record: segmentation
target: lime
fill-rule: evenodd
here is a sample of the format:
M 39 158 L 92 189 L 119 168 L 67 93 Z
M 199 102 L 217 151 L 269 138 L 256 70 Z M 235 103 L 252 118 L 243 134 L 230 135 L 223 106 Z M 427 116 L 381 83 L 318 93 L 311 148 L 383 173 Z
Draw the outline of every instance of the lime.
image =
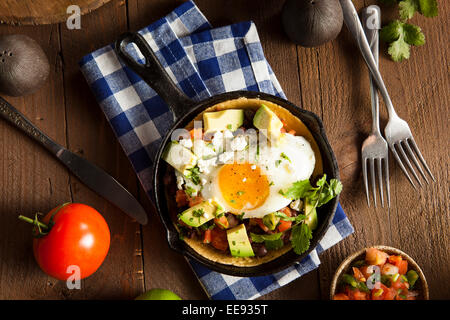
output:
M 152 289 L 137 297 L 135 300 L 182 300 L 179 296 L 172 292 L 172 291 L 164 289 Z

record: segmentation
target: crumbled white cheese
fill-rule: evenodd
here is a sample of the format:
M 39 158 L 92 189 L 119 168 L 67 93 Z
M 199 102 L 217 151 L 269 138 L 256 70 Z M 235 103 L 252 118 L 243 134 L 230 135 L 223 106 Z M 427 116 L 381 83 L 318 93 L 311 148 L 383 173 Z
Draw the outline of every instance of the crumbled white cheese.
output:
M 244 135 L 239 135 L 237 136 L 231 140 L 230 145 L 232 151 L 241 151 L 245 149 L 247 145 L 247 141 Z
M 219 131 L 214 133 L 214 136 L 212 140 L 212 143 L 216 152 L 221 152 L 223 148 L 223 133 Z
M 212 167 L 216 166 L 217 159 L 216 158 L 212 158 L 210 159 L 205 160 L 203 159 L 199 159 L 197 163 L 198 168 L 201 173 L 208 174 L 210 171 Z
M 192 180 L 188 179 L 186 179 L 185 182 L 185 189 L 190 188 L 190 191 L 192 191 L 191 196 L 197 196 L 199 191 L 201 187 L 200 186 L 195 184 Z
M 290 208 L 297 211 L 300 211 L 302 206 L 302 202 L 299 198 L 298 200 L 295 200 L 290 203 Z
M 191 149 L 193 146 L 192 140 L 190 139 L 181 139 L 179 142 L 179 144 L 186 148 Z
M 253 170 L 254 170 L 258 167 L 256 165 L 252 165 L 251 168 Z
M 242 182 L 246 182 L 247 180 L 248 179 L 244 177 L 242 180 Z
M 205 158 L 209 158 L 216 155 L 214 149 L 207 146 L 205 141 L 201 140 L 195 140 L 193 144 L 193 151 L 194 153 L 197 157 L 205 159 Z
M 229 130 L 225 130 L 223 133 L 223 137 L 224 139 L 228 139 L 233 138 L 233 133 Z
M 218 156 L 218 161 L 221 163 L 226 163 L 233 159 L 234 159 L 234 152 L 224 152 Z
M 177 171 L 175 171 L 176 178 L 177 184 L 177 188 L 180 190 L 182 190 L 182 187 L 185 182 L 183 175 Z

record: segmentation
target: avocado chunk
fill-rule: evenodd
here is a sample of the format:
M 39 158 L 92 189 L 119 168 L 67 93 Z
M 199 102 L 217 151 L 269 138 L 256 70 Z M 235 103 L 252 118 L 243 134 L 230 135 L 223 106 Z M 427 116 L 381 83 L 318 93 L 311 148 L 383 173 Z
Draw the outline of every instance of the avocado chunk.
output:
M 187 225 L 193 227 L 198 227 L 214 218 L 217 210 L 216 206 L 208 201 L 205 201 L 196 205 L 184 211 L 180 214 L 179 219 L 183 221 Z
M 310 228 L 312 230 L 316 229 L 318 224 L 318 220 L 316 208 L 315 206 L 311 204 L 307 201 L 305 201 L 305 211 L 306 219 L 304 220 L 305 222 Z
M 268 229 L 272 231 L 275 230 L 276 227 L 280 220 L 280 218 L 275 216 L 275 213 L 271 213 L 266 215 L 263 217 L 263 223 Z
M 188 149 L 184 147 L 177 142 L 173 140 L 165 149 L 163 153 L 162 158 L 179 172 L 186 176 L 189 174 L 189 170 L 195 167 L 198 159 L 196 155 L 194 154 Z
M 262 105 L 257 111 L 253 119 L 254 126 L 260 130 L 266 130 L 267 136 L 272 143 L 277 143 L 281 135 L 281 129 L 283 126 L 283 124 L 276 114 L 266 106 Z
M 212 112 L 206 112 L 203 114 L 203 118 L 205 130 L 205 133 L 212 132 L 228 130 L 232 131 L 236 131 L 240 127 L 241 127 L 244 121 L 244 109 L 227 109 L 227 110 Z
M 232 256 L 237 257 L 250 257 L 255 256 L 247 234 L 246 229 L 244 224 L 240 224 L 240 225 L 231 229 L 227 230 L 227 237 L 231 254 Z

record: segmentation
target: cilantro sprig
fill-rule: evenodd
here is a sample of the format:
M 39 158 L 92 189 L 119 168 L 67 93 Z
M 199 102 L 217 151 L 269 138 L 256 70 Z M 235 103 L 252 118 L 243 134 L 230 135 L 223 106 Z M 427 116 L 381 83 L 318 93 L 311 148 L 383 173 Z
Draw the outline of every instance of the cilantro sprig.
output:
M 326 180 L 326 173 L 316 183 L 316 187 L 312 186 L 309 180 L 303 180 L 295 182 L 293 185 L 286 190 L 281 190 L 278 192 L 287 198 L 293 199 L 291 200 L 305 199 L 315 207 L 319 207 L 325 204 L 338 195 L 342 190 L 342 184 L 339 180 L 335 179 L 331 179 L 329 183 Z
M 310 239 L 312 239 L 312 231 L 308 225 L 303 223 L 301 224 L 296 225 L 292 228 L 291 235 L 291 241 L 293 249 L 295 253 L 300 255 L 301 254 L 308 250 L 310 245 Z
M 427 17 L 434 17 L 438 15 L 438 8 L 436 0 L 379 0 L 385 4 L 398 5 L 399 15 L 399 19 L 390 22 L 381 29 L 380 36 L 381 40 L 388 43 L 388 53 L 393 61 L 399 62 L 410 57 L 410 50 L 411 46 L 422 46 L 425 42 L 425 36 L 419 26 L 407 23 L 407 20 L 412 19 L 416 12 L 417 12 Z
M 301 199 L 313 205 L 314 208 L 322 206 L 337 196 L 341 192 L 343 187 L 341 182 L 336 179 L 331 179 L 327 182 L 325 173 L 316 183 L 316 187 L 312 186 L 309 180 L 303 180 L 295 182 L 292 186 L 285 190 L 280 190 L 279 193 L 292 200 L 297 200 Z M 281 219 L 286 221 L 290 221 L 294 224 L 291 229 L 291 242 L 294 252 L 300 255 L 301 254 L 308 250 L 312 236 L 312 231 L 308 224 L 304 223 L 306 216 L 304 215 L 299 215 L 295 217 L 289 217 L 285 214 L 281 212 L 276 212 L 275 215 Z

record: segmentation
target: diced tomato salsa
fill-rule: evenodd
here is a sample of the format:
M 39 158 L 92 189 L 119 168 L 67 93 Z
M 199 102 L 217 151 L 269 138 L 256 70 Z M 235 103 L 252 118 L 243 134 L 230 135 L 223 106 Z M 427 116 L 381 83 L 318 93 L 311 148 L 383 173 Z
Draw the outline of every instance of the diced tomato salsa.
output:
M 382 251 L 375 248 L 370 248 L 366 250 L 365 260 L 355 261 L 351 269 L 351 273 L 346 273 L 341 276 L 338 292 L 334 295 L 333 300 L 416 300 L 419 295 L 418 291 L 414 289 L 418 276 L 417 272 L 412 269 L 408 270 L 408 261 L 397 255 L 389 255 Z

